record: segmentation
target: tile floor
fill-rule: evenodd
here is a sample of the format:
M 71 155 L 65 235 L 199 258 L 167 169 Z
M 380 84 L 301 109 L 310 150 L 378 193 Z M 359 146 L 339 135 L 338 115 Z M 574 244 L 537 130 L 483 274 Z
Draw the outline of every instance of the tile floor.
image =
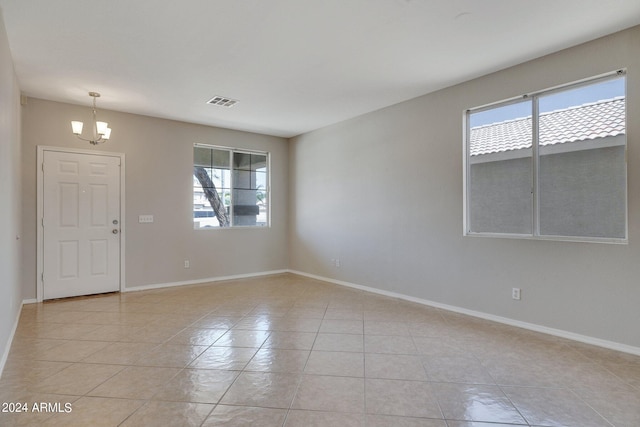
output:
M 0 384 L 0 400 L 8 411 L 8 403 L 27 403 L 28 413 L 0 413 L 0 425 L 93 426 L 401 426 L 456 427 L 545 426 L 640 426 L 640 358 L 436 309 L 292 275 L 286 274 L 204 285 L 62 300 L 25 306 Z

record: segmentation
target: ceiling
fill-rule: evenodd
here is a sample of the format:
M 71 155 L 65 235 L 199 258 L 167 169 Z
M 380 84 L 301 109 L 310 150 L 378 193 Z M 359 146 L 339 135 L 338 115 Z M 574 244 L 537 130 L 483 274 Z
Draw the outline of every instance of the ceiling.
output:
M 639 24 L 640 0 L 544 0 L 530 1 L 496 0 L 58 0 L 0 0 L 9 42 L 21 90 L 28 96 L 90 106 L 89 90 L 102 93 L 97 107 L 139 114 L 286 137 L 290 137 L 372 111 Z M 240 101 L 230 108 L 205 104 L 217 94 Z

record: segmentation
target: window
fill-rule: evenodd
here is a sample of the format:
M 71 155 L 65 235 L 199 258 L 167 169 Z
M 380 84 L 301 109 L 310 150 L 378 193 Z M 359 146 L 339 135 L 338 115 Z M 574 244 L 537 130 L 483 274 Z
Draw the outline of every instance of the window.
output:
M 624 242 L 627 238 L 626 123 L 625 93 L 626 81 L 624 70 L 610 75 L 571 85 L 525 96 L 519 99 L 469 110 L 466 114 L 465 163 L 465 235 L 514 236 L 547 239 Z
M 193 220 L 195 229 L 210 228 L 265 226 L 269 226 L 269 153 L 234 149 L 196 144 L 194 148 L 193 193 Z

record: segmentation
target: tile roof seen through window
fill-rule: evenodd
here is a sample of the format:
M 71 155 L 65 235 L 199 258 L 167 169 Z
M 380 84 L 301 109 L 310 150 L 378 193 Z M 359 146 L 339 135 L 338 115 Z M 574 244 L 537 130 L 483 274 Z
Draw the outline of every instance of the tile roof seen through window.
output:
M 625 134 L 625 97 L 617 97 L 610 99 L 540 114 L 540 126 L 539 133 L 540 145 L 544 146 L 571 142 L 582 141 Z M 470 155 L 472 156 L 516 150 L 531 147 L 532 133 L 531 117 L 527 117 L 475 127 L 470 129 Z

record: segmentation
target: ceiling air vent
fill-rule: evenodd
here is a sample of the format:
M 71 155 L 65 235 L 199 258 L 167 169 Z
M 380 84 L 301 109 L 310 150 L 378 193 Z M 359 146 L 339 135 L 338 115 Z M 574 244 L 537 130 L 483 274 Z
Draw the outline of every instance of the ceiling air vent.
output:
M 206 103 L 209 104 L 221 106 L 226 107 L 228 108 L 233 106 L 239 102 L 240 101 L 221 96 L 215 96 Z

